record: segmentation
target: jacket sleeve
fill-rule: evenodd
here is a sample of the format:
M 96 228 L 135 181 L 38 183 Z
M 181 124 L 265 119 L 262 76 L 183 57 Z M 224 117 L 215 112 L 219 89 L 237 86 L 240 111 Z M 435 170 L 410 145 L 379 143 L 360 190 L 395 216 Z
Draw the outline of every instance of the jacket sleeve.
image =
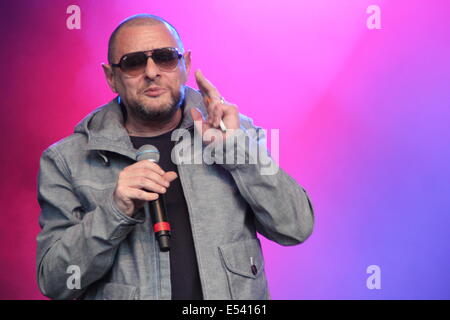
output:
M 41 156 L 38 178 L 38 200 L 41 210 L 39 220 L 41 230 L 37 237 L 37 279 L 39 288 L 45 296 L 55 299 L 74 299 L 80 297 L 90 284 L 101 278 L 111 267 L 119 244 L 133 228 L 135 224 L 143 221 L 126 216 L 121 213 L 112 200 L 112 192 L 103 206 L 99 205 L 86 213 L 72 187 L 69 171 L 63 159 L 58 152 L 50 147 Z
M 267 151 L 264 130 L 253 125 L 250 119 L 244 117 L 241 121 L 242 130 L 238 130 L 227 138 L 224 158 L 221 165 L 230 172 L 241 194 L 248 203 L 254 213 L 257 232 L 269 239 L 285 246 L 298 244 L 306 240 L 312 233 L 314 221 L 314 216 L 312 204 L 305 190 L 293 179 L 277 165 Z M 225 160 L 234 158 L 233 162 Z

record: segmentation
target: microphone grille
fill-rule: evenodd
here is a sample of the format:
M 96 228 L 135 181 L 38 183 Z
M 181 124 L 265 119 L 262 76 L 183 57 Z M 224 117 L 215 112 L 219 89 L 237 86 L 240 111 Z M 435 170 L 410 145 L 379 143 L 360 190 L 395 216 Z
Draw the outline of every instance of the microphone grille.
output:
M 155 146 L 151 145 L 142 145 L 138 150 L 136 156 L 136 160 L 138 161 L 145 160 L 149 160 L 153 162 L 159 162 L 160 158 L 160 154 L 158 149 Z

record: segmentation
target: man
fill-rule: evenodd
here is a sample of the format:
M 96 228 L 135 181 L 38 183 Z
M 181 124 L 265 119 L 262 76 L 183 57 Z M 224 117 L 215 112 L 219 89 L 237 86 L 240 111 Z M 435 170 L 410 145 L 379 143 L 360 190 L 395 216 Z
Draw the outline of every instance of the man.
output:
M 269 299 L 269 294 L 264 269 L 264 260 L 256 231 L 281 245 L 293 245 L 303 242 L 312 232 L 313 214 L 310 202 L 304 190 L 282 170 L 262 175 L 262 163 L 248 150 L 265 145 L 262 131 L 252 125 L 252 121 L 239 113 L 236 106 L 223 100 L 219 92 L 198 70 L 195 74 L 200 93 L 186 86 L 191 64 L 190 52 L 185 50 L 176 29 L 159 17 L 143 14 L 130 17 L 117 27 L 109 41 L 108 64 L 103 65 L 108 84 L 119 97 L 95 110 L 77 125 L 73 134 L 46 149 L 41 158 L 38 185 L 38 199 L 41 209 L 39 222 L 42 229 L 37 239 L 37 273 L 39 288 L 45 296 L 58 299 Z M 171 230 L 171 250 L 161 251 L 155 238 L 149 213 L 144 204 L 163 196 L 166 204 Z M 219 152 L 213 153 L 214 163 L 181 161 L 172 151 L 179 146 L 185 151 L 195 147 L 195 139 L 189 139 L 190 133 L 194 137 L 200 133 L 200 150 L 229 141 L 222 156 L 226 157 L 233 151 L 246 162 L 219 161 Z M 161 157 L 158 163 L 146 160 L 136 161 L 136 150 L 147 144 L 157 147 Z M 242 143 L 235 137 L 245 137 L 249 143 Z M 180 139 L 177 130 L 189 134 Z M 274 161 L 263 151 L 268 162 Z

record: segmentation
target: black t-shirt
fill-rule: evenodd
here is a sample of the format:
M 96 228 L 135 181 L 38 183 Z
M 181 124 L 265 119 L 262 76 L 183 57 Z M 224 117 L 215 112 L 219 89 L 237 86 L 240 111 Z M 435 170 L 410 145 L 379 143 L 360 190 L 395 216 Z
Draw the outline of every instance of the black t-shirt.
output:
M 188 209 L 179 177 L 171 182 L 170 186 L 163 196 L 166 207 L 166 211 L 171 228 L 171 239 L 170 260 L 171 276 L 172 300 L 197 300 L 203 298 L 194 246 Z M 151 137 L 140 137 L 130 136 L 131 141 L 137 150 L 143 145 L 148 144 L 155 146 L 160 151 L 160 158 L 158 165 L 165 171 L 174 171 L 178 174 L 177 166 L 171 161 L 171 152 L 175 142 L 171 140 L 172 131 L 159 136 Z

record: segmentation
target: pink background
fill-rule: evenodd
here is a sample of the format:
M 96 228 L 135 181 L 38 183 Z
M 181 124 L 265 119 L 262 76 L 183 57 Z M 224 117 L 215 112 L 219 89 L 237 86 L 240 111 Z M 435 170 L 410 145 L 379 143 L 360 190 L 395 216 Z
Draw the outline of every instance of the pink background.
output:
M 188 50 L 192 50 L 193 68 L 200 68 L 228 100 L 237 104 L 242 112 L 267 129 L 280 129 L 280 165 L 310 193 L 316 213 L 315 232 L 303 245 L 292 247 L 282 247 L 263 239 L 267 274 L 273 299 L 450 299 L 450 187 L 450 2 L 443 0 L 422 1 L 350 0 L 286 0 L 108 1 L 65 1 L 33 0 L 2 2 L 0 13 L 1 51 L 1 147 L 3 151 L 0 186 L 0 299 L 43 299 L 36 286 L 35 255 L 39 209 L 36 198 L 36 181 L 39 157 L 46 147 L 71 133 L 76 123 L 90 111 L 114 97 L 104 79 L 100 64 L 106 61 L 107 40 L 114 27 L 128 15 L 145 12 L 163 16 L 178 29 Z M 81 30 L 66 29 L 66 9 L 71 3 L 81 7 Z M 372 4 L 380 5 L 382 30 L 368 30 L 366 8 Z M 368 290 L 366 268 L 373 264 L 381 267 L 381 290 Z M 191 74 L 190 85 L 195 86 Z

